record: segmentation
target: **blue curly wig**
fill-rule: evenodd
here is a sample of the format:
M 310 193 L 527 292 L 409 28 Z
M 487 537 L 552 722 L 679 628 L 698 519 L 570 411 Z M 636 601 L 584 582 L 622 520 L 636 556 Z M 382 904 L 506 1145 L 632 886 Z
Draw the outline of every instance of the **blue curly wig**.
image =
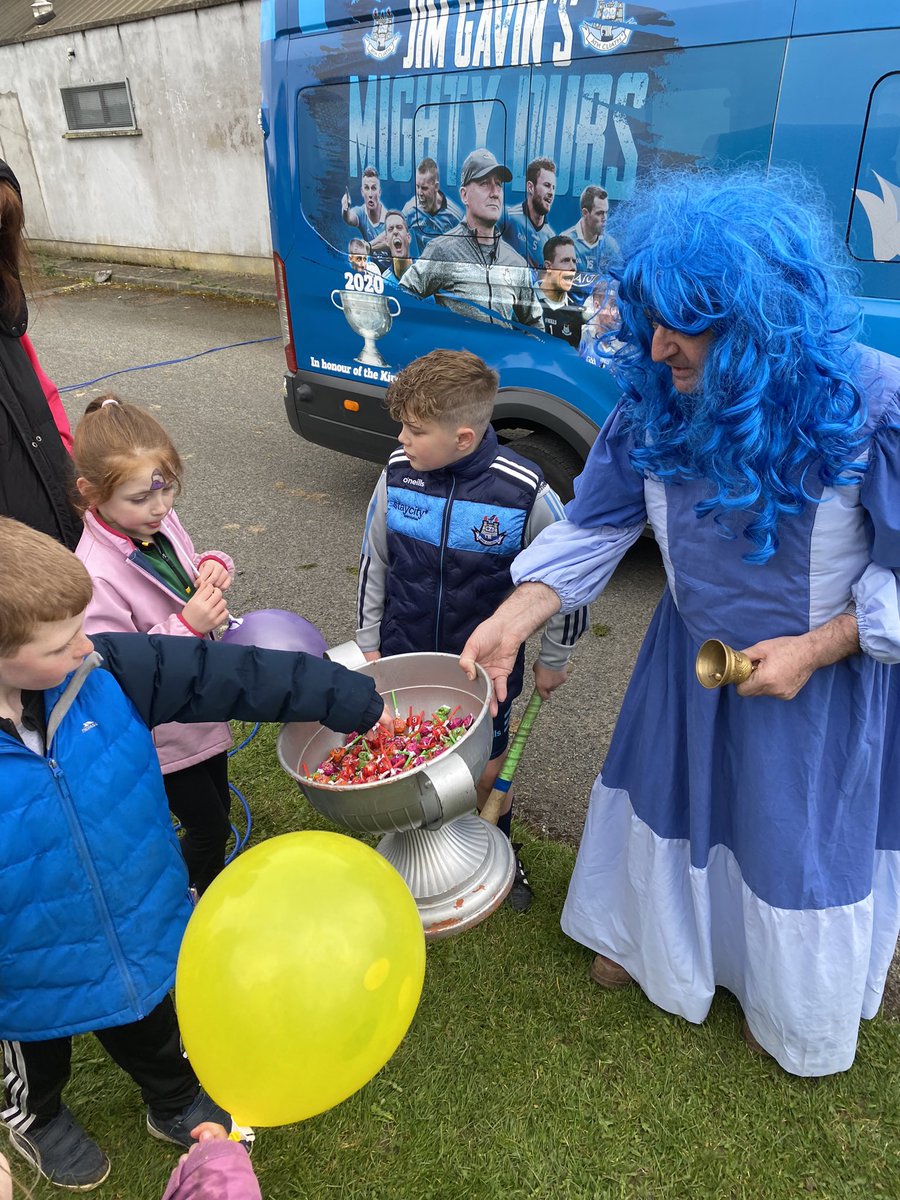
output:
M 743 557 L 751 563 L 765 563 L 778 549 L 778 521 L 812 501 L 803 480 L 813 466 L 826 486 L 858 479 L 851 468 L 865 416 L 864 402 L 851 377 L 861 313 L 855 298 L 856 271 L 834 234 L 819 194 L 799 172 L 745 170 L 728 173 L 676 171 L 657 173 L 621 211 L 623 220 L 617 231 L 625 265 L 617 274 L 622 346 L 615 354 L 612 366 L 624 390 L 623 408 L 636 442 L 631 459 L 638 470 L 665 480 L 708 478 L 713 488 L 709 498 L 695 506 L 698 517 L 745 509 L 749 517 L 743 533 L 755 548 Z M 701 385 L 687 397 L 674 390 L 670 368 L 650 358 L 654 323 L 691 336 L 713 331 Z

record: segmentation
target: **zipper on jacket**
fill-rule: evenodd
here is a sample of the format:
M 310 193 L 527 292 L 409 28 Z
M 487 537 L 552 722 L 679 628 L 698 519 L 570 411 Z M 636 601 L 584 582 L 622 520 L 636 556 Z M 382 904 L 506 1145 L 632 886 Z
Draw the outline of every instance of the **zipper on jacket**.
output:
M 447 500 L 442 525 L 439 552 L 438 589 L 435 616 L 435 651 L 440 651 L 440 634 L 442 623 L 442 613 L 444 562 L 447 539 L 456 480 L 455 475 L 451 475 L 451 485 Z
M 83 865 L 93 892 L 104 932 L 125 985 L 132 1009 L 141 1017 L 145 1015 L 120 943 L 83 830 L 65 781 L 64 773 L 56 760 L 48 754 L 47 759 L 66 816 L 76 849 Z
M 165 589 L 167 593 L 187 603 L 187 599 L 179 592 L 174 589 L 154 568 L 150 559 L 139 550 L 135 549 L 127 556 L 127 560 Z

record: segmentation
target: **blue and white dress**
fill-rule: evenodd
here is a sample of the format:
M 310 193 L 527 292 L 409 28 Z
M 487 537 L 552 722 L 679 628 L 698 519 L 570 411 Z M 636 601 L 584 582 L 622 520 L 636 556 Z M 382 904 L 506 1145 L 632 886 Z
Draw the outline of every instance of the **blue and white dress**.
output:
M 745 513 L 698 520 L 692 507 L 709 493 L 704 481 L 668 485 L 637 474 L 627 459 L 632 442 L 617 409 L 597 440 L 564 520 L 548 528 L 513 563 L 514 581 L 541 581 L 558 591 L 565 613 L 595 598 L 649 518 L 662 552 L 668 583 L 641 650 L 602 772 L 596 782 L 561 924 L 567 935 L 624 966 L 654 1003 L 693 1022 L 704 1021 L 717 985 L 737 996 L 753 1034 L 788 1072 L 812 1076 L 846 1070 L 854 1059 L 859 1021 L 876 1015 L 900 928 L 900 736 L 900 639 L 900 360 L 866 351 L 855 375 L 869 403 L 862 484 L 825 489 L 810 470 L 806 484 L 821 500 L 780 523 L 778 552 L 763 566 L 746 564 Z M 732 686 L 708 692 L 694 678 L 698 645 L 713 636 L 739 649 L 766 638 L 806 633 L 848 610 L 857 615 L 862 653 L 816 671 L 793 701 L 740 697 Z

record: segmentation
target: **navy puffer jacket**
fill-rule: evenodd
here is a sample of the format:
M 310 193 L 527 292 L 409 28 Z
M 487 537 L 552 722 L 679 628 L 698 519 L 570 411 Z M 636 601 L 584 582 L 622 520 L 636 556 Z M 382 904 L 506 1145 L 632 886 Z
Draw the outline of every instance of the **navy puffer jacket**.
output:
M 428 650 L 459 654 L 476 625 L 491 615 L 512 589 L 510 564 L 523 547 L 526 525 L 543 478 L 535 464 L 500 443 L 490 425 L 476 451 L 443 469 L 416 474 L 401 449 L 393 454 L 387 467 L 387 536 L 390 561 L 381 629 L 381 654 L 386 655 Z M 521 649 L 507 685 L 510 699 L 521 691 L 525 648 Z

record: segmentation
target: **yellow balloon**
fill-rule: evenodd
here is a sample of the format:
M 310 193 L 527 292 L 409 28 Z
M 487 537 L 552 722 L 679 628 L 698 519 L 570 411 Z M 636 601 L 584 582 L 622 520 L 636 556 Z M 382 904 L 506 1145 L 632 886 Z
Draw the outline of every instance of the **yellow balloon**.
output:
M 425 966 L 425 940 L 416 904 L 402 877 L 383 857 L 360 841 L 335 833 L 307 831 L 272 838 L 242 854 L 207 888 L 187 927 L 177 964 L 176 1005 L 185 1050 L 205 1090 L 241 1124 L 271 1126 L 297 1122 L 335 1106 L 365 1084 L 388 1061 L 407 1031 L 421 996 Z

